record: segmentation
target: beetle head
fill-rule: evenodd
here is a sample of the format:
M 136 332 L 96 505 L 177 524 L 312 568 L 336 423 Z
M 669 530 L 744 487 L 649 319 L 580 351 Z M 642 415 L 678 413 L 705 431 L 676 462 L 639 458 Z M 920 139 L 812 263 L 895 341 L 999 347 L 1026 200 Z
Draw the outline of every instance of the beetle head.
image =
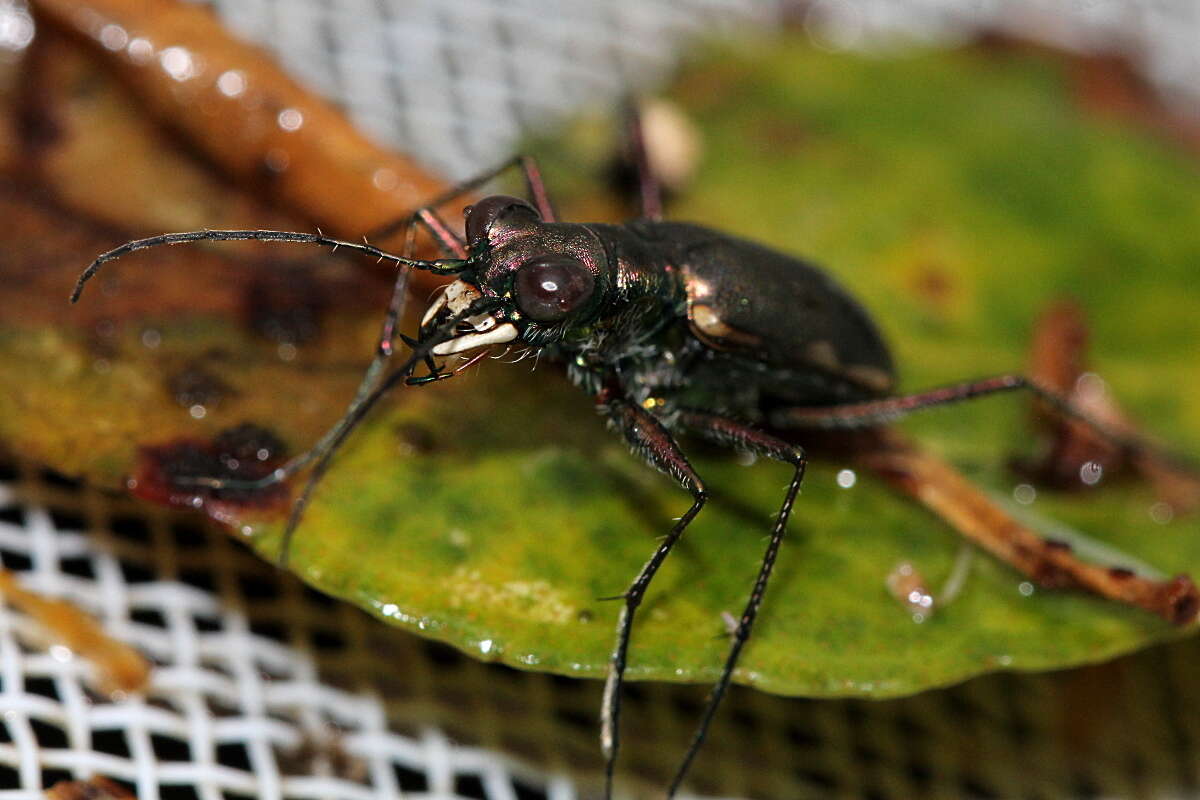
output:
M 533 207 L 518 198 L 498 195 L 487 197 L 466 210 L 466 232 L 471 255 L 457 278 L 429 308 L 422 322 L 423 331 L 444 314 L 459 315 L 467 312 L 472 304 L 485 298 L 494 301 L 486 312 L 467 317 L 460 335 L 437 346 L 435 355 L 459 353 L 518 340 L 538 347 L 586 336 L 607 288 L 604 249 L 586 227 L 575 224 L 545 223 Z

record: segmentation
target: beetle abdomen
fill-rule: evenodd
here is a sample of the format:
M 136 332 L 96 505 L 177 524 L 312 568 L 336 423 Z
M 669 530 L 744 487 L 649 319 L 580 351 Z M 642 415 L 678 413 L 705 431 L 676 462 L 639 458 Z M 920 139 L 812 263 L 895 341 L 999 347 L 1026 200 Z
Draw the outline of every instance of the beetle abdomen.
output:
M 694 224 L 661 222 L 637 222 L 632 227 L 668 254 L 672 265 L 682 273 L 688 298 L 688 317 L 692 332 L 707 346 L 782 367 L 812 369 L 850 384 L 870 396 L 889 394 L 896 381 L 891 355 L 873 321 L 858 302 L 826 273 L 811 264 L 760 245 Z

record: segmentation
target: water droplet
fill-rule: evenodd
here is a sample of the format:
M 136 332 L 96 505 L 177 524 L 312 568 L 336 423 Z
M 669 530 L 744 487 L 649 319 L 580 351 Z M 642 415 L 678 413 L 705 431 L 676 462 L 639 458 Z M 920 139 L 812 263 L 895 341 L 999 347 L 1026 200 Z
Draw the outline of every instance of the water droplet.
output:
M 1166 524 L 1172 521 L 1174 514 L 1174 508 L 1168 503 L 1160 501 L 1150 505 L 1149 514 L 1152 520 L 1159 524 Z
M 239 70 L 227 70 L 217 78 L 216 85 L 219 91 L 228 98 L 235 98 L 243 94 L 246 88 L 246 80 L 244 74 Z
M 376 188 L 382 191 L 389 192 L 393 191 L 399 187 L 399 177 L 395 171 L 386 167 L 382 167 L 375 170 L 372 176 L 372 181 Z
M 159 61 L 162 68 L 170 77 L 179 82 L 184 82 L 196 76 L 197 70 L 196 63 L 191 53 L 185 48 L 178 46 L 173 46 L 164 49 L 159 56 Z
M 277 118 L 277 122 L 280 128 L 286 131 L 292 132 L 300 129 L 304 122 L 304 117 L 300 110 L 293 108 L 286 108 L 279 112 Z
M 202 419 L 207 415 L 207 410 L 205 406 L 201 404 L 193 404 L 189 409 L 189 414 L 195 419 Z
M 1027 597 L 1034 595 L 1035 587 L 1031 582 L 1023 581 L 1018 586 L 1018 591 L 1022 596 Z
M 1103 467 L 1099 462 L 1093 461 L 1088 461 L 1081 466 L 1079 471 L 1080 479 L 1085 485 L 1093 486 L 1100 482 L 1103 475 Z
M 148 63 L 152 59 L 154 52 L 154 47 L 150 40 L 143 37 L 137 37 L 130 41 L 127 48 L 127 52 L 131 60 L 139 65 Z
M 479 642 L 479 651 L 485 655 L 489 653 L 492 649 L 493 645 L 493 641 L 489 639 L 486 639 Z
M 841 488 L 846 489 L 852 488 L 857 483 L 857 477 L 855 472 L 850 469 L 842 469 L 837 473 L 836 478 L 837 485 Z
M 0 5 L 0 49 L 12 51 L 24 50 L 34 40 L 35 30 L 33 19 L 20 3 L 5 2 Z
M 1015 501 L 1023 505 L 1030 505 L 1035 501 L 1037 494 L 1036 488 L 1029 484 L 1023 483 L 1016 486 L 1013 491 L 1013 496 Z
M 151 328 L 147 328 L 142 332 L 141 339 L 143 346 L 151 349 L 156 348 L 160 345 L 162 337 L 160 333 L 155 329 Z
M 293 344 L 284 342 L 278 346 L 277 351 L 279 358 L 284 361 L 291 361 L 295 359 L 297 354 L 297 349 Z
M 101 30 L 98 37 L 101 44 L 107 49 L 111 51 L 118 51 L 124 49 L 128 42 L 128 34 L 122 26 L 114 23 L 111 23 L 104 26 Z

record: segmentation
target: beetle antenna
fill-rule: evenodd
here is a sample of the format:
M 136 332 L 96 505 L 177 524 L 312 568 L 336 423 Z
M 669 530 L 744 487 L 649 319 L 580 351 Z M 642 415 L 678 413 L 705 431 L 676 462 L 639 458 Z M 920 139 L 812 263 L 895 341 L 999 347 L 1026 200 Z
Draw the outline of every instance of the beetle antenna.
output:
M 202 230 L 166 234 L 130 241 L 98 256 L 79 277 L 70 297 L 72 304 L 78 300 L 87 282 L 91 280 L 104 264 L 138 250 L 164 245 L 172 245 L 204 241 L 251 241 L 288 242 L 326 246 L 334 249 L 343 248 L 373 256 L 400 265 L 441 275 L 451 275 L 462 271 L 467 262 L 462 259 L 442 259 L 430 261 L 413 259 L 391 253 L 369 244 L 365 240 L 361 243 L 336 239 L 322 234 L 268 230 Z

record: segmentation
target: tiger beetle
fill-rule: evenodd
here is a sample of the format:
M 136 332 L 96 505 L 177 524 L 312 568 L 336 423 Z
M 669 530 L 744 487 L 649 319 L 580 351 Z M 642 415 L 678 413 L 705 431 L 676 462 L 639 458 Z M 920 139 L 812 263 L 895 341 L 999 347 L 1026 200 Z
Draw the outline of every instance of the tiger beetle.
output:
M 805 473 L 805 449 L 781 435 L 787 429 L 851 429 L 878 426 L 918 410 L 1013 390 L 1028 390 L 1130 451 L 1147 447 L 1089 418 L 1063 397 L 1018 374 L 1005 374 L 897 397 L 893 359 L 872 319 L 858 302 L 824 272 L 808 262 L 701 225 L 663 221 L 659 188 L 648 168 L 637 122 L 630 128 L 639 174 L 642 216 L 624 224 L 558 222 L 534 160 L 522 155 L 450 190 L 387 231 L 407 229 L 405 256 L 372 246 L 309 233 L 262 230 L 209 230 L 167 234 L 129 242 L 97 257 L 76 282 L 72 303 L 104 263 L 143 248 L 188 242 L 249 240 L 314 244 L 355 251 L 395 263 L 399 270 L 374 357 L 346 414 L 312 448 L 258 481 L 197 477 L 191 483 L 212 489 L 262 489 L 313 467 L 291 511 L 281 546 L 281 565 L 310 496 L 340 444 L 381 397 L 398 384 L 419 385 L 450 378 L 500 345 L 526 345 L 543 358 L 563 363 L 571 380 L 592 398 L 610 425 L 639 457 L 672 478 L 691 495 L 691 505 L 674 524 L 624 593 L 610 599 L 623 601 L 603 697 L 601 741 L 606 761 L 606 797 L 610 797 L 618 749 L 622 686 L 634 617 L 656 572 L 708 500 L 706 487 L 677 442 L 684 433 L 791 465 L 793 471 L 748 600 L 731 633 L 731 646 L 695 733 L 666 794 L 673 797 L 698 752 L 752 630 Z M 488 196 L 465 210 L 465 240 L 437 213 L 437 207 L 474 191 L 511 167 L 522 170 L 531 200 L 502 195 Z M 415 338 L 397 333 L 412 269 L 454 278 L 426 309 Z M 436 261 L 409 258 L 417 225 L 429 232 L 447 256 Z M 410 349 L 404 363 L 385 372 L 399 337 Z M 450 370 L 437 360 L 462 355 L 466 362 Z

